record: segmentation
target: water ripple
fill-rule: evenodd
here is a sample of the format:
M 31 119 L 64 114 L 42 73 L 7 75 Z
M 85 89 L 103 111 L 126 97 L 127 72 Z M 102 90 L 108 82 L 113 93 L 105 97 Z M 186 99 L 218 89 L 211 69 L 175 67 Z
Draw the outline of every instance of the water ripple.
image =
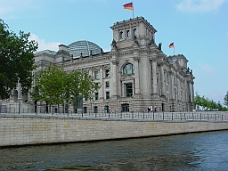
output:
M 228 170 L 228 131 L 220 131 L 218 132 L 192 134 L 158 137 L 112 141 L 95 142 L 85 143 L 79 143 L 63 145 L 53 145 L 35 146 L 16 148 L 12 148 L 0 149 L 0 171 L 19 171 L 23 170 L 28 171 L 77 171 L 91 171 L 95 170 L 104 171 L 136 171 L 141 170 L 145 171 L 158 170 L 184 171 L 207 170 L 216 170 L 220 171 Z

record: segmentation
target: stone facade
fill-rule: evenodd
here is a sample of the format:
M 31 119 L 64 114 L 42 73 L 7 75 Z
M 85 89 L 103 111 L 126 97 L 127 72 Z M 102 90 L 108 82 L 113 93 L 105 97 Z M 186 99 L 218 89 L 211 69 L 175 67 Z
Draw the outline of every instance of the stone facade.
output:
M 148 106 L 156 107 L 157 111 L 193 111 L 194 89 L 194 77 L 191 71 L 187 65 L 188 61 L 185 56 L 181 54 L 172 56 L 168 56 L 163 53 L 161 48 L 161 44 L 157 45 L 155 42 L 155 34 L 157 31 L 149 22 L 142 17 L 138 17 L 133 19 L 116 22 L 111 28 L 113 31 L 113 39 L 111 43 L 111 52 L 105 52 L 101 49 L 100 53 L 93 54 L 92 49 L 88 56 L 83 56 L 83 52 L 80 57 L 74 57 L 69 50 L 69 47 L 65 45 L 59 45 L 59 52 L 54 52 L 48 50 L 36 53 L 35 60 L 37 68 L 34 74 L 51 64 L 64 67 L 64 70 L 68 72 L 78 69 L 93 76 L 95 82 L 100 82 L 102 86 L 98 93 L 95 96 L 92 102 L 92 108 L 89 100 L 84 99 L 82 108 L 83 112 L 107 112 L 107 110 L 113 112 L 137 112 L 146 111 Z M 14 92 L 10 102 L 22 99 L 22 105 L 29 105 L 34 108 L 32 99 L 27 94 L 24 98 L 20 93 L 20 86 L 18 86 L 16 93 Z M 44 113 L 46 109 L 35 109 Z M 73 113 L 73 106 L 69 108 Z

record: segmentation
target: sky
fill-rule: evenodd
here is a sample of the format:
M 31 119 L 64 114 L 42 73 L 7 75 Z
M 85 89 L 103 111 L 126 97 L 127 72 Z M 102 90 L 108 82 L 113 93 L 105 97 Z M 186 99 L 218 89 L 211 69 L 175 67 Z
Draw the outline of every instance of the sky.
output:
M 143 16 L 157 31 L 155 38 L 156 44 L 162 43 L 162 50 L 167 56 L 174 55 L 174 49 L 169 49 L 169 44 L 174 42 L 175 50 L 175 54 L 183 54 L 188 60 L 188 66 L 192 70 L 194 77 L 194 92 L 216 102 L 224 103 L 224 97 L 228 90 L 228 0 L 133 0 L 57 0 L 0 0 L 0 17 L 8 25 L 10 30 L 18 34 L 20 30 L 31 34 L 31 39 L 37 41 L 39 45 L 38 51 L 47 49 L 57 51 L 59 43 L 67 45 L 80 40 L 87 40 L 95 43 L 101 47 L 105 51 L 110 51 L 110 47 L 113 37 L 112 31 L 110 28 L 115 22 L 120 21 L 127 20 L 133 17 L 133 11 L 124 9 L 123 5 L 133 1 L 134 9 L 134 17 Z

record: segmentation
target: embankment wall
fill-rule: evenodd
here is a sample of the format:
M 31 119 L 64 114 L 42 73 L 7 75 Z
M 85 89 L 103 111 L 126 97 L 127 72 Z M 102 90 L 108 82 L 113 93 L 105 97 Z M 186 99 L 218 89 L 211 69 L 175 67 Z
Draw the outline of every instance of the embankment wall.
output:
M 106 120 L 90 120 L 55 118 L 5 118 L 0 118 L 0 147 L 7 146 L 14 146 L 42 144 L 62 143 L 77 142 L 86 141 L 105 140 L 126 138 L 143 137 L 156 136 L 174 134 L 179 134 L 197 132 L 211 131 L 222 130 L 228 130 L 228 122 L 165 122 L 137 121 Z

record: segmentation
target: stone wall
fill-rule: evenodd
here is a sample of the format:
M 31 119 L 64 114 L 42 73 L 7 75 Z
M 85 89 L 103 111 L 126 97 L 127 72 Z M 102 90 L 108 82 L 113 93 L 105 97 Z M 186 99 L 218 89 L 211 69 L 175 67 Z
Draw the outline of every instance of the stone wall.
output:
M 65 143 L 70 142 L 90 141 L 99 140 L 104 140 L 125 138 L 142 137 L 184 133 L 197 132 L 220 130 L 228 129 L 228 123 L 226 122 L 167 122 L 149 122 L 145 121 L 139 122 L 134 121 L 106 120 L 94 120 L 62 118 L 54 118 L 50 117 L 44 118 L 33 118 L 19 117 L 9 118 L 5 117 L 0 119 L 0 146 L 28 145 L 33 144 Z

